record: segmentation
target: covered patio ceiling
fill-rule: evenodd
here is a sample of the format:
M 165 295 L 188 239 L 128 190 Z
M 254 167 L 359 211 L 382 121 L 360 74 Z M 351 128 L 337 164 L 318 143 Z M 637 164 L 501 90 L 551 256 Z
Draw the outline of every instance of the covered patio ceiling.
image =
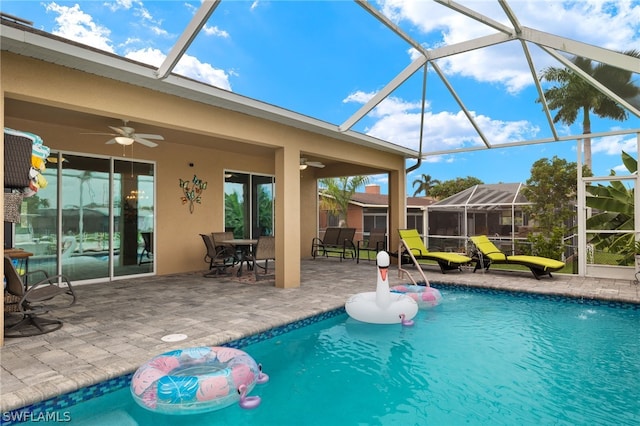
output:
M 585 135 L 570 133 L 553 123 L 554 111 L 549 110 L 546 102 L 536 103 L 536 98 L 544 98 L 545 83 L 541 83 L 538 74 L 544 66 L 567 67 L 625 109 L 631 118 L 614 131 L 594 132 L 589 137 L 598 137 L 636 132 L 640 126 L 640 96 L 624 98 L 580 70 L 570 59 L 576 56 L 589 58 L 596 64 L 607 64 L 631 73 L 633 81 L 640 81 L 640 59 L 608 49 L 545 32 L 526 26 L 526 10 L 518 10 L 518 2 L 511 4 L 506 1 L 460 3 L 448 0 L 419 3 L 438 16 L 449 14 L 461 17 L 461 24 L 474 27 L 473 35 L 464 40 L 447 41 L 431 47 L 425 35 L 411 27 L 411 21 L 390 15 L 390 9 L 379 3 L 357 0 L 353 3 L 360 12 L 359 19 L 369 20 L 376 32 L 382 32 L 402 42 L 398 45 L 408 51 L 408 63 L 397 65 L 398 73 L 375 88 L 366 88 L 375 92 L 358 110 L 354 109 L 341 121 L 332 123 L 269 103 L 206 84 L 195 77 L 176 74 L 176 67 L 187 54 L 193 55 L 197 52 L 193 45 L 202 41 L 203 31 L 218 24 L 224 17 L 218 14 L 221 0 L 203 0 L 189 22 L 175 22 L 184 28 L 161 64 L 153 66 L 94 49 L 87 56 L 87 47 L 52 36 L 43 42 L 37 31 L 21 23 L 8 27 L 3 24 L 3 50 L 19 50 L 22 55 L 51 59 L 52 51 L 57 51 L 55 62 L 74 68 L 231 109 L 357 143 L 370 144 L 386 149 L 403 152 L 407 158 L 522 145 L 581 139 Z M 532 110 L 522 111 L 523 116 L 536 114 L 544 116 L 545 128 L 530 134 L 520 134 L 502 137 L 491 130 L 483 120 L 483 100 L 458 85 L 460 80 L 450 66 L 454 61 L 474 63 L 474 52 L 489 51 L 490 55 L 511 56 L 529 72 L 521 77 L 537 90 L 531 100 Z M 414 140 L 399 140 L 393 135 L 377 134 L 370 126 L 377 109 L 399 92 L 408 88 L 414 91 L 413 99 L 422 99 L 421 114 L 414 116 L 420 129 Z M 475 138 L 464 138 L 445 144 L 422 142 L 438 137 L 430 134 L 431 125 L 425 118 L 425 104 L 429 104 L 433 92 L 448 94 L 453 114 L 464 116 L 475 132 Z M 121 117 L 97 118 L 91 124 L 86 116 L 76 113 L 67 118 L 80 128 L 97 131 L 108 125 L 120 125 Z M 15 101 L 5 106 L 9 114 L 26 107 Z M 147 129 L 144 123 L 136 123 L 137 130 L 152 133 L 160 132 L 157 127 Z M 210 140 L 199 142 L 198 135 L 190 135 L 189 144 L 211 144 Z M 328 158 L 316 159 L 309 156 L 308 160 L 330 162 Z M 42 116 L 53 114 L 51 110 L 42 109 Z M 507 110 L 511 107 L 507 98 L 502 109 Z M 28 105 L 31 115 L 39 110 Z M 30 49 L 24 50 L 24 41 L 31 44 Z M 167 135 L 172 129 L 160 129 Z

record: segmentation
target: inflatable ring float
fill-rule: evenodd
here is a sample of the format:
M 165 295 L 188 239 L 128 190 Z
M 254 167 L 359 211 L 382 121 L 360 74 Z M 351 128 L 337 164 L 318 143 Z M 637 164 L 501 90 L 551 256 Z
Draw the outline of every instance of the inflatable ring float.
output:
M 265 383 L 269 377 L 261 372 L 261 367 L 246 353 L 237 349 L 226 347 L 195 347 L 167 352 L 153 358 L 139 368 L 132 377 L 130 391 L 137 404 L 150 411 L 166 414 L 194 414 L 221 409 L 237 402 L 244 408 L 255 408 L 260 404 L 260 397 L 247 395 L 257 383 Z
M 404 294 L 415 300 L 420 308 L 423 308 L 437 306 L 442 301 L 442 296 L 439 290 L 429 286 L 419 285 L 399 285 L 391 288 L 392 292 Z

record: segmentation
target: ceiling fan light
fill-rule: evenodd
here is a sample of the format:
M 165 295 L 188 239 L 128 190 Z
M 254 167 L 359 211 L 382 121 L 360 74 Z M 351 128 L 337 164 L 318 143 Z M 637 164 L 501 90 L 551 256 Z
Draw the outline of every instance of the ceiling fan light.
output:
M 121 145 L 129 145 L 133 144 L 134 140 L 135 139 L 129 138 L 131 137 L 118 136 L 114 138 L 116 142 Z
M 300 164 L 299 167 L 300 170 L 304 170 L 307 169 L 308 165 L 307 167 L 307 164 Z

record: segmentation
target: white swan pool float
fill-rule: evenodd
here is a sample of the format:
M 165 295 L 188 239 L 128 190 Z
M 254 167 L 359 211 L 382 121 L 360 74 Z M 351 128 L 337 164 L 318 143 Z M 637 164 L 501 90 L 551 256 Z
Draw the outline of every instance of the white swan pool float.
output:
M 418 306 L 415 300 L 404 294 L 391 292 L 389 286 L 387 274 L 390 262 L 388 252 L 382 251 L 377 254 L 377 286 L 375 292 L 367 292 L 355 294 L 348 299 L 345 304 L 345 310 L 349 316 L 359 321 L 378 324 L 383 324 L 406 323 L 416 316 L 418 310 Z

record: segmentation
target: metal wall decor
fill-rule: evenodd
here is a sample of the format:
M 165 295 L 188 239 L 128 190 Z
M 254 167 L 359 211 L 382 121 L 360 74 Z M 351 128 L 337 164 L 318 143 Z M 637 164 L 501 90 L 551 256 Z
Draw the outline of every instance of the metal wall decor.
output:
M 194 203 L 201 204 L 201 198 L 202 192 L 207 188 L 207 182 L 200 180 L 194 173 L 193 179 L 187 180 L 179 179 L 179 184 L 183 191 L 183 195 L 181 199 L 183 205 L 189 203 L 189 210 L 192 214 L 194 210 Z

